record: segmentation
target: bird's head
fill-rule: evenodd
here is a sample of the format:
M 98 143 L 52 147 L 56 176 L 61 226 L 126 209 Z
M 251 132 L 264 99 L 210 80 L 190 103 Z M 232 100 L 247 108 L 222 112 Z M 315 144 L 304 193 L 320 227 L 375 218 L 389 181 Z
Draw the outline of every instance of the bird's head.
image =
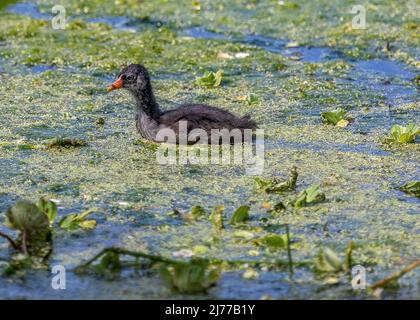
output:
M 149 74 L 147 70 L 143 65 L 139 64 L 132 64 L 122 69 L 118 76 L 116 81 L 112 84 L 107 87 L 108 92 L 118 89 L 124 88 L 135 94 L 142 91 L 147 90 L 150 85 L 150 79 Z

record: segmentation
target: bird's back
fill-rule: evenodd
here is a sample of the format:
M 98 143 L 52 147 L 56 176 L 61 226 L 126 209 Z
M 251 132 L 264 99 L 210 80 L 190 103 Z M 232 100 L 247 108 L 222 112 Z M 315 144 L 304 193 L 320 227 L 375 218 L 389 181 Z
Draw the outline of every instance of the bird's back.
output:
M 186 104 L 188 105 L 183 105 L 176 109 L 168 111 L 162 114 L 160 118 L 160 124 L 168 127 L 172 127 L 180 121 L 187 121 L 188 131 L 195 129 L 203 129 L 209 132 L 212 129 L 226 129 L 230 130 L 235 129 L 256 129 L 257 127 L 256 123 L 247 116 L 240 118 L 227 111 L 207 105 L 199 104 Z

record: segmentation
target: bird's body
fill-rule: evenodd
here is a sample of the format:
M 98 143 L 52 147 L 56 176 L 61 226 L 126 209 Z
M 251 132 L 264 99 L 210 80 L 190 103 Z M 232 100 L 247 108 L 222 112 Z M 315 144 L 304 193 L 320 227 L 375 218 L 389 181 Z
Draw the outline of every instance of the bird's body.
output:
M 193 144 L 199 141 L 204 142 L 211 142 L 216 135 L 215 131 L 227 129 L 227 131 L 241 133 L 243 142 L 246 129 L 253 130 L 257 128 L 257 124 L 247 116 L 241 118 L 236 116 L 229 112 L 216 107 L 202 104 L 185 104 L 176 109 L 163 112 L 160 108 L 155 99 L 147 69 L 141 65 L 131 65 L 122 70 L 117 80 L 113 85 L 109 87 L 109 91 L 121 88 L 127 88 L 135 98 L 137 109 L 136 125 L 140 135 L 146 139 L 158 142 L 163 142 L 162 137 L 167 132 L 172 131 L 177 140 L 172 142 L 181 143 L 183 135 L 188 136 L 193 132 L 196 136 L 189 140 L 185 143 Z M 197 139 L 197 134 L 201 136 L 207 135 L 207 139 Z M 219 144 L 221 139 L 216 137 Z M 234 140 L 230 139 L 229 143 Z

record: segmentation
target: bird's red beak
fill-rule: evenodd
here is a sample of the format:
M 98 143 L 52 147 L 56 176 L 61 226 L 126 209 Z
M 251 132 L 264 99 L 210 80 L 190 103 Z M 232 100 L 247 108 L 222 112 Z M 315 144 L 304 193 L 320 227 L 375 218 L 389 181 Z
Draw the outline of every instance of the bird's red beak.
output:
M 123 87 L 123 81 L 121 75 L 115 82 L 107 87 L 107 91 L 109 92 L 114 90 L 119 89 Z

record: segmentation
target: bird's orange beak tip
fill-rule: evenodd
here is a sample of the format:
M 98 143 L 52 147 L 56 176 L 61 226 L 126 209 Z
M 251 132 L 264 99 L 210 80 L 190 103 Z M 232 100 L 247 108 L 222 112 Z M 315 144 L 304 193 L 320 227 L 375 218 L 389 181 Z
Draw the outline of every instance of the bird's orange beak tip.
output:
M 114 90 L 115 90 L 119 89 L 123 87 L 123 81 L 121 77 L 119 77 L 115 82 L 107 87 L 107 91 L 110 92 Z

